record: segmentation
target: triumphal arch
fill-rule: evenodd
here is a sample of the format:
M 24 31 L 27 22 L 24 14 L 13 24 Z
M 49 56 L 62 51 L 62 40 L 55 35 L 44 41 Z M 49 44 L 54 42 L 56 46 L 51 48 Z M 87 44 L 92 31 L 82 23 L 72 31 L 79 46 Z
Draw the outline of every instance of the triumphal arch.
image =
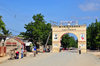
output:
M 52 28 L 52 52 L 59 52 L 61 44 L 61 40 L 63 35 L 69 33 L 71 33 L 77 36 L 78 42 L 78 49 L 80 45 L 81 49 L 82 53 L 86 53 L 86 45 L 87 47 L 86 42 L 86 25 L 85 24 L 83 25 L 77 25 L 79 24 L 74 25 L 70 25 L 70 21 L 68 24 L 69 25 L 53 25 Z

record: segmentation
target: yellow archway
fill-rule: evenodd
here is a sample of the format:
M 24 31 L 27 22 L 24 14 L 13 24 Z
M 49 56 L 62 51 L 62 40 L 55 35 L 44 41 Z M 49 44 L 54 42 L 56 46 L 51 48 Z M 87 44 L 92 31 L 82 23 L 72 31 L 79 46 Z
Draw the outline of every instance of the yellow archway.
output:
M 73 26 L 69 25 L 71 26 L 52 26 L 52 52 L 59 52 L 60 47 L 61 43 L 60 45 L 61 36 L 66 33 L 72 33 L 76 35 L 78 39 L 78 47 L 81 46 L 82 53 L 86 53 L 86 25 L 73 25 L 75 26 L 71 25 Z

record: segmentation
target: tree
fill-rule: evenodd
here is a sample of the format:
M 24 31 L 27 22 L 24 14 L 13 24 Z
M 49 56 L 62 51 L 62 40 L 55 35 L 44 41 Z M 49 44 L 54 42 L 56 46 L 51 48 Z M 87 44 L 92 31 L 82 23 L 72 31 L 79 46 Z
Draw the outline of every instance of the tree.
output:
M 97 43 L 96 41 L 97 45 L 99 51 L 100 49 L 100 33 L 98 33 L 98 35 L 96 37 Z
M 65 34 L 62 38 L 61 42 L 61 46 L 65 48 L 68 47 L 66 48 L 73 47 L 77 47 L 77 40 L 73 39 L 75 38 L 71 36 L 68 35 L 70 34 Z
M 96 47 L 95 40 L 94 41 L 95 35 L 95 24 L 93 22 L 91 25 L 90 24 L 88 28 L 87 26 L 87 41 L 88 45 L 87 43 L 88 48 L 93 49 L 97 48 Z
M 77 47 L 76 40 L 74 39 L 75 38 L 71 36 L 69 40 L 70 44 L 69 43 L 69 47 Z
M 65 34 L 62 38 L 61 42 L 61 46 L 64 48 L 69 47 L 69 42 L 70 44 L 69 39 L 70 38 L 68 34 Z
M 4 22 L 2 20 L 2 16 L 0 16 L 0 35 L 2 35 L 2 28 L 6 27 L 5 26 Z
M 97 21 L 97 18 L 95 23 L 91 23 L 87 28 L 87 45 L 88 49 L 99 49 L 99 45 L 100 39 L 99 41 L 100 28 L 100 22 Z
M 19 35 L 21 35 L 26 39 L 27 39 L 37 45 L 41 43 L 43 45 L 45 45 L 47 37 L 48 37 L 49 33 L 51 30 L 51 24 L 49 23 L 46 24 L 46 20 L 45 22 L 44 17 L 42 14 L 39 14 L 35 15 L 32 17 L 34 21 L 33 23 L 32 21 L 29 23 L 24 25 L 26 26 L 24 27 L 26 30 L 26 32 L 21 32 L 21 34 Z
M 0 35 L 4 36 L 8 36 L 12 34 L 11 33 L 10 31 L 6 29 L 6 26 L 2 19 L 2 16 L 0 16 Z

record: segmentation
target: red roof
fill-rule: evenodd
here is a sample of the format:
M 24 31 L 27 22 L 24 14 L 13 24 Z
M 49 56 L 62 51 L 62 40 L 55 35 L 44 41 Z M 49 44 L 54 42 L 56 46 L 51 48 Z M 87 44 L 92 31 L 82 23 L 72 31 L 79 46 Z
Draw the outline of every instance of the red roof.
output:
M 18 38 L 13 38 L 22 44 L 25 44 L 22 40 Z

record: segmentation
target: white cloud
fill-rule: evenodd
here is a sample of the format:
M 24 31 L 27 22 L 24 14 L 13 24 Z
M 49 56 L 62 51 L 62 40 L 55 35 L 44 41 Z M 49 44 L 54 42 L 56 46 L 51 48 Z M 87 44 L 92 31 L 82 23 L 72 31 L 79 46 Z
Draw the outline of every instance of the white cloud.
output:
M 89 2 L 91 3 L 87 2 L 89 3 L 81 4 L 79 7 L 80 9 L 84 11 L 96 11 L 100 10 L 100 4 L 95 2 Z

